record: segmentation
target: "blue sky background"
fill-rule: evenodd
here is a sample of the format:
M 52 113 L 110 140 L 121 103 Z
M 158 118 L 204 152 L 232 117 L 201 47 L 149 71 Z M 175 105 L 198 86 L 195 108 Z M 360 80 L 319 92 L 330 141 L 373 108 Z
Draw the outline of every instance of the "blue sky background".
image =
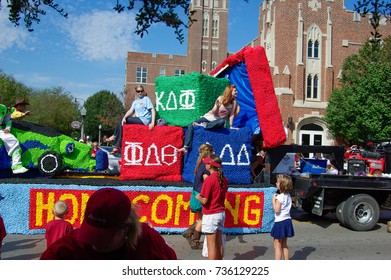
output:
M 73 96 L 85 99 L 92 95 L 100 90 L 108 90 L 120 95 L 125 82 L 125 71 L 127 51 L 134 51 L 154 53 L 186 55 L 187 40 L 182 44 L 176 39 L 173 30 L 162 24 L 157 24 L 150 29 L 148 34 L 141 38 L 134 34 L 135 26 L 134 15 L 131 11 L 118 14 L 112 9 L 117 1 L 83 0 L 64 0 L 58 2 L 69 13 L 68 20 L 48 8 L 47 15 L 43 17 L 40 24 L 33 24 L 34 32 L 28 32 L 24 27 L 14 27 L 8 20 L 8 11 L 6 7 L 6 1 L 3 0 L 0 12 L 0 70 L 28 86 L 38 89 L 57 87 L 62 87 Z M 243 0 L 230 0 L 228 50 L 235 53 L 257 36 L 259 10 L 259 6 L 262 0 L 250 0 L 248 4 Z M 345 0 L 345 4 L 348 9 L 352 9 L 357 0 Z M 187 38 L 187 29 L 184 33 Z

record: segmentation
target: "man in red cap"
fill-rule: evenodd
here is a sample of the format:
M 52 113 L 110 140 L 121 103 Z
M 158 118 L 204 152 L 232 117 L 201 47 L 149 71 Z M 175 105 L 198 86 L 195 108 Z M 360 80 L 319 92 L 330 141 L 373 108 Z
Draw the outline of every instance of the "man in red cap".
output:
M 61 260 L 103 260 L 107 259 L 118 260 L 177 260 L 175 251 L 168 245 L 160 234 L 146 223 L 140 223 L 138 217 L 132 208 L 130 200 L 123 191 L 112 188 L 103 188 L 95 192 L 88 200 L 83 221 L 80 228 L 73 231 L 55 242 L 45 250 L 41 256 L 41 260 L 52 260 L 56 259 Z

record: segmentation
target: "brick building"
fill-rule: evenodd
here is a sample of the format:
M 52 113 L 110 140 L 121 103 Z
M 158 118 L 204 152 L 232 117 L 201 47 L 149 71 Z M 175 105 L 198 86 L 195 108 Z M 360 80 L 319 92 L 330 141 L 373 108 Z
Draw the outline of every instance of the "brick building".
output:
M 356 53 L 371 36 L 372 27 L 369 22 L 369 17 L 362 17 L 353 11 L 345 10 L 344 0 L 265 0 L 260 6 L 259 29 L 258 37 L 250 44 L 255 45 L 260 45 L 264 47 L 270 64 L 273 81 L 283 120 L 289 129 L 288 143 L 319 145 L 334 145 L 333 137 L 328 133 L 327 126 L 322 117 L 333 89 L 339 86 L 339 80 L 344 59 L 348 56 Z M 391 35 L 390 24 L 384 20 L 381 24 L 380 31 L 384 38 Z
M 127 56 L 126 67 L 125 101 L 126 107 L 128 109 L 133 101 L 135 89 L 134 89 L 137 85 L 142 84 L 149 97 L 150 97 L 153 103 L 155 102 L 155 78 L 159 76 L 175 76 L 182 75 L 185 73 L 187 62 L 186 56 L 180 55 L 157 54 L 133 52 L 128 52 Z
M 339 79 L 344 58 L 357 52 L 370 37 L 372 29 L 368 17 L 362 17 L 353 11 L 346 10 L 343 0 L 260 0 L 258 35 L 249 45 L 264 47 L 270 64 L 272 77 L 282 116 L 289 132 L 287 143 L 318 145 L 333 145 L 333 138 L 328 132 L 326 124 L 323 120 L 327 103 L 333 89 L 339 86 Z M 207 74 L 223 61 L 228 56 L 227 45 L 229 0 L 191 0 L 192 9 L 197 10 L 196 17 L 197 21 L 188 30 L 188 39 L 187 56 L 128 52 L 126 66 L 126 92 L 133 93 L 135 84 L 143 84 L 152 99 L 154 99 L 154 81 L 157 76 L 164 75 L 169 76 L 180 75 L 194 71 Z M 384 38 L 391 35 L 390 23 L 382 21 L 380 31 Z M 131 101 L 127 99 L 126 103 L 128 107 Z M 134 95 L 128 93 L 127 98 Z

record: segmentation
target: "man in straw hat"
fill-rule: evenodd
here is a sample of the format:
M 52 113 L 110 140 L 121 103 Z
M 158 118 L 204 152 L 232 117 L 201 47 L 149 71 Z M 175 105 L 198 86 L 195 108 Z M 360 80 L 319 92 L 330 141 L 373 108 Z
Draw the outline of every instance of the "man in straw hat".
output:
M 12 121 L 10 115 L 10 113 L 6 106 L 0 103 L 0 138 L 3 142 L 4 147 L 8 155 L 12 158 L 11 169 L 14 174 L 19 174 L 24 173 L 29 170 L 22 166 L 21 155 L 22 151 L 20 147 L 19 142 L 15 136 L 11 132 Z M 1 102 L 1 95 L 0 100 Z
M 11 110 L 11 118 L 14 119 L 22 119 L 24 116 L 29 115 L 32 113 L 30 111 L 26 111 L 26 106 L 30 104 L 23 98 L 20 98 L 16 100 Z
M 134 209 L 129 198 L 123 191 L 113 188 L 103 188 L 94 192 L 88 200 L 84 215 L 84 219 L 79 229 L 75 229 L 70 233 L 58 240 L 46 249 L 41 256 L 40 260 L 104 260 L 108 259 L 115 260 L 177 260 L 176 252 L 168 245 L 160 234 L 146 223 L 141 223 Z

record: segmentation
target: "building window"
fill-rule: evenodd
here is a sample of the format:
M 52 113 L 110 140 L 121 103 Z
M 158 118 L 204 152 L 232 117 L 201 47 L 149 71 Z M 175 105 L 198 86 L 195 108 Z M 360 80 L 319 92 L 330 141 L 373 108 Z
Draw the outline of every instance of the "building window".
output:
M 176 68 L 174 76 L 175 75 L 176 76 L 180 76 L 185 74 L 185 70 L 177 69 Z
M 321 42 L 322 35 L 320 30 L 318 26 L 314 25 L 309 28 L 309 29 L 307 33 L 307 39 L 308 49 L 307 58 L 313 59 L 314 58 L 318 59 L 320 57 L 321 53 Z
M 319 42 L 317 39 L 314 44 L 314 58 L 318 58 L 319 56 Z
M 204 59 L 204 61 L 202 61 L 202 72 L 205 72 L 207 67 L 207 63 Z
M 209 17 L 208 13 L 205 12 L 203 15 L 203 37 L 208 37 L 209 35 Z
M 313 85 L 313 99 L 317 99 L 318 97 L 318 75 L 316 75 L 314 76 Z
M 307 99 L 318 99 L 318 92 L 319 78 L 317 74 L 314 75 L 310 74 L 307 77 L 307 91 L 306 95 Z
M 314 41 L 310 39 L 308 42 L 308 58 L 319 58 L 319 41 L 317 40 Z
M 211 65 L 212 66 L 212 70 L 215 70 L 217 66 L 217 62 L 215 61 L 213 61 Z
M 219 36 L 219 17 L 216 13 L 213 15 L 212 26 L 212 37 L 214 38 L 218 38 Z
M 136 72 L 136 82 L 139 83 L 147 83 L 147 68 L 145 67 L 137 67 Z
M 312 57 L 313 53 L 313 44 L 312 40 L 309 40 L 308 43 L 308 57 Z
M 160 76 L 166 76 L 166 72 L 165 68 L 160 68 L 159 73 Z
M 308 75 L 307 78 L 307 99 L 310 98 L 311 98 L 312 80 L 312 75 Z

